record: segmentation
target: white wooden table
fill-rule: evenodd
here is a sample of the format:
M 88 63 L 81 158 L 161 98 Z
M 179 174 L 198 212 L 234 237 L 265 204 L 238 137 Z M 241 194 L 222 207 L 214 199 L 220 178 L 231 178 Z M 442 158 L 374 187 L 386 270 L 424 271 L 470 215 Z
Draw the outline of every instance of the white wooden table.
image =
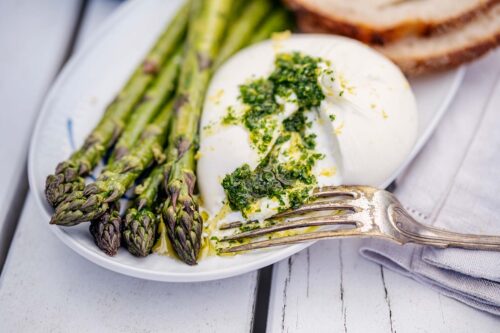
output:
M 117 0 L 1 0 L 0 6 L 0 159 L 0 265 L 3 269 L 0 278 L 0 332 L 249 332 L 292 332 L 500 332 L 500 318 L 477 311 L 359 257 L 358 250 L 361 241 L 351 240 L 322 242 L 269 268 L 237 277 L 209 283 L 189 284 L 173 284 L 144 281 L 117 274 L 96 266 L 75 254 L 59 241 L 38 220 L 42 218 L 29 191 L 25 171 L 26 155 L 31 129 L 46 91 L 69 55 L 83 44 L 98 25 L 121 3 Z M 485 106 L 500 75 L 500 51 L 469 67 L 465 79 L 452 108 L 458 108 L 475 98 Z M 427 150 L 433 145 L 433 138 L 417 159 L 424 159 Z M 404 184 L 404 177 L 398 181 Z

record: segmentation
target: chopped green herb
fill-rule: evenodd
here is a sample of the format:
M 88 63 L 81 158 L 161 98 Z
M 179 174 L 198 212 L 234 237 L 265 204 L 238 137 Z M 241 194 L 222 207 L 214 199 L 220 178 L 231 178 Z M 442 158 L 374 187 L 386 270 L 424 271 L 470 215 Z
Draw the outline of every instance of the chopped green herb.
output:
M 311 127 L 312 123 L 307 121 L 306 112 L 319 106 L 325 97 L 318 83 L 318 78 L 322 70 L 319 66 L 321 59 L 308 56 L 298 52 L 278 54 L 275 60 L 275 68 L 268 78 L 260 78 L 240 86 L 240 99 L 246 108 L 240 120 L 234 114 L 234 110 L 228 109 L 228 114 L 222 119 L 224 125 L 239 121 L 249 130 L 251 141 L 261 153 L 268 152 L 254 171 L 247 163 L 224 177 L 222 184 L 232 209 L 241 211 L 244 215 L 257 200 L 266 197 L 277 199 L 283 209 L 286 201 L 294 208 L 307 200 L 312 187 L 317 181 L 311 170 L 318 159 L 324 158 L 313 151 L 316 144 L 316 134 L 306 135 L 306 128 Z M 283 98 L 288 102 L 296 103 L 299 109 L 280 124 L 276 115 L 283 111 L 283 106 L 278 102 L 277 97 Z M 290 141 L 293 134 L 296 139 Z M 333 73 L 330 69 L 326 74 Z M 278 129 L 282 133 L 275 133 Z
M 325 97 L 318 83 L 318 76 L 322 70 L 318 66 L 320 59 L 311 57 L 297 52 L 280 54 L 276 57 L 275 64 L 275 69 L 268 79 L 274 83 L 277 96 L 288 96 L 292 90 L 297 97 L 297 101 L 300 109 L 308 109 L 319 106 L 321 102 Z
M 223 117 L 221 123 L 224 125 L 233 125 L 238 123 L 238 118 L 235 114 L 235 111 L 233 107 L 231 105 L 227 110 L 227 114 Z
M 273 140 L 273 134 L 277 127 L 276 123 L 270 119 L 283 110 L 282 106 L 277 101 L 275 97 L 279 96 L 288 99 L 293 94 L 297 97 L 292 101 L 298 104 L 299 110 L 284 123 L 287 130 L 299 132 L 303 130 L 305 123 L 304 111 L 318 106 L 325 97 L 318 83 L 318 76 L 321 70 L 318 66 L 319 59 L 296 52 L 278 55 L 275 61 L 275 69 L 267 79 L 261 78 L 240 86 L 240 99 L 248 108 L 243 117 L 243 124 L 251 133 L 251 140 L 260 152 L 265 152 Z
M 270 80 L 258 79 L 246 85 L 240 86 L 241 101 L 249 107 L 243 118 L 245 126 L 250 130 L 252 130 L 261 125 L 262 118 L 268 115 L 275 114 L 280 110 L 280 106 L 276 103 L 274 85 Z
M 286 195 L 295 205 L 303 196 L 304 192 L 292 194 L 294 191 L 287 193 L 292 189 L 299 187 L 303 188 L 308 186 L 307 193 L 312 185 L 316 182 L 316 178 L 312 173 L 312 168 L 317 160 L 322 158 L 322 155 L 304 149 L 304 151 L 298 159 L 280 163 L 274 154 L 270 154 L 263 159 L 256 169 L 252 171 L 249 165 L 245 164 L 234 171 L 233 173 L 226 175 L 222 182 L 222 185 L 226 193 L 231 208 L 240 211 L 245 215 L 245 211 L 249 208 L 252 203 L 264 197 L 275 198 L 283 205 Z
M 299 110 L 289 117 L 283 121 L 283 124 L 286 131 L 295 132 L 299 132 L 297 133 L 303 132 L 306 126 L 306 118 L 303 111 Z
M 316 139 L 317 135 L 313 133 L 306 136 L 303 136 L 303 140 L 304 144 L 307 149 L 314 149 L 316 145 Z
M 240 226 L 239 229 L 241 232 L 245 232 L 258 229 L 260 228 L 259 224 L 255 223 L 256 224 L 245 224 Z
M 290 192 L 289 197 L 289 204 L 292 209 L 296 208 L 303 204 L 305 202 L 306 202 L 309 197 L 309 192 L 310 188 L 306 187 L 301 189 Z

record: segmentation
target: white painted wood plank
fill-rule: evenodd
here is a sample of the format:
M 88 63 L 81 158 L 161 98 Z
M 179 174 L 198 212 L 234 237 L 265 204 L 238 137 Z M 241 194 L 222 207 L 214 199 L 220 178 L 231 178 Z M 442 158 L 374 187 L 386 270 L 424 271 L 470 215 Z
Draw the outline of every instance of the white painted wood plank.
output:
M 357 252 L 363 240 L 325 240 L 296 255 L 275 265 L 272 284 L 268 328 L 268 332 L 462 332 L 500 332 L 500 318 L 479 311 L 446 297 L 407 278 L 382 268 L 361 258 Z M 475 110 L 478 105 L 486 105 L 495 80 L 500 52 L 497 51 L 469 68 L 458 94 L 463 96 L 450 107 L 462 107 L 466 110 Z M 425 163 L 425 147 L 415 163 Z M 399 180 L 405 186 L 404 175 Z M 465 101 L 463 95 L 470 96 Z M 428 146 L 433 144 L 432 138 Z
M 268 332 L 438 332 L 464 333 L 469 332 L 494 333 L 499 331 L 500 318 L 476 310 L 454 300 L 440 295 L 412 280 L 392 272 L 362 258 L 357 253 L 362 240 L 333 240 L 319 242 L 311 247 L 274 266 L 273 279 L 268 325 Z
M 33 196 L 29 194 L 0 282 L 0 331 L 73 332 L 108 332 L 112 331 L 127 332 L 242 332 L 251 330 L 257 282 L 257 271 L 239 277 L 207 283 L 189 284 L 172 284 L 146 281 L 128 277 L 100 268 L 74 253 L 57 239 L 39 220 L 43 218 L 36 207 Z M 83 45 L 99 24 L 118 3 L 114 0 L 93 0 L 88 6 L 77 48 Z
M 0 4 L 0 97 L 1 104 L 0 139 L 0 205 L 0 268 L 15 222 L 15 211 L 20 209 L 24 200 L 24 192 L 28 185 L 25 166 L 27 150 L 32 128 L 44 95 L 61 64 L 66 53 L 80 7 L 80 0 L 2 0 Z
M 498 333 L 500 330 L 500 318 L 477 310 L 467 306 L 455 300 L 442 295 L 412 280 L 384 268 L 385 281 L 387 288 L 392 311 L 393 332 L 439 332 L 462 333 L 478 332 L 485 333 Z
M 279 263 L 274 266 L 268 327 L 269 332 L 383 332 L 390 332 L 391 321 L 386 299 L 379 266 L 366 262 L 358 256 L 357 252 L 360 241 L 352 240 L 333 240 L 318 243 L 286 260 Z
M 192 332 L 245 332 L 250 330 L 256 283 L 256 272 L 229 279 L 206 283 L 178 284 L 154 282 L 129 277 L 112 272 L 95 265 L 73 252 L 61 242 L 39 221 L 42 217 L 37 208 L 32 194 L 29 194 L 23 215 L 18 226 L 0 281 L 0 332 Z

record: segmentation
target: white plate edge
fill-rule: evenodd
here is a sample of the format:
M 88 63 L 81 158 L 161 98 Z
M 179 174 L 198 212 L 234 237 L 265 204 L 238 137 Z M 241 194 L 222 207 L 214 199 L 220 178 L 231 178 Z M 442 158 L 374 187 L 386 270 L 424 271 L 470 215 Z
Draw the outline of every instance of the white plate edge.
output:
M 126 275 L 138 278 L 166 282 L 198 282 L 216 280 L 243 274 L 270 265 L 294 254 L 314 244 L 313 242 L 289 246 L 274 252 L 269 255 L 245 265 L 240 265 L 235 268 L 221 269 L 214 272 L 202 273 L 166 273 L 143 269 L 122 264 L 110 258 L 99 256 L 79 243 L 72 241 L 59 226 L 50 228 L 61 241 L 74 251 L 90 261 L 104 268 Z M 45 208 L 44 198 L 40 197 L 36 188 L 34 157 L 34 142 L 42 127 L 42 121 L 50 111 L 48 107 L 53 99 L 57 97 L 57 91 L 79 62 L 103 35 L 109 33 L 111 25 L 120 20 L 128 14 L 141 1 L 131 1 L 120 6 L 93 34 L 81 49 L 66 63 L 48 92 L 42 105 L 41 111 L 37 117 L 30 144 L 28 156 L 28 178 L 30 187 L 34 192 L 35 202 L 47 221 L 50 217 Z M 447 110 L 453 98 L 456 94 L 466 71 L 465 67 L 461 67 L 455 73 L 452 86 L 429 125 L 418 139 L 413 149 L 405 161 L 383 186 L 388 186 L 414 158 L 426 143 Z
M 230 269 L 218 270 L 216 274 L 212 273 L 205 274 L 197 272 L 191 275 L 184 273 L 167 273 L 135 268 L 131 269 L 129 265 L 124 265 L 112 259 L 98 256 L 77 242 L 73 242 L 63 231 L 60 227 L 52 227 L 52 232 L 68 247 L 88 260 L 104 268 L 126 275 L 138 278 L 164 282 L 198 282 L 216 280 L 243 274 L 272 264 L 305 248 L 312 244 L 299 244 L 288 247 L 281 251 L 277 251 L 271 255 L 265 257 L 265 264 L 258 260 L 242 267 L 241 265 Z M 127 16 L 140 1 L 136 0 L 122 4 L 105 22 L 101 24 L 78 52 L 65 64 L 45 97 L 41 110 L 36 119 L 28 154 L 28 179 L 30 188 L 33 192 L 36 204 L 43 216 L 45 221 L 50 219 L 46 209 L 44 199 L 38 195 L 37 184 L 35 177 L 34 151 L 35 141 L 42 129 L 42 121 L 50 111 L 49 106 L 53 99 L 57 98 L 57 93 L 79 62 L 98 41 L 105 34 L 111 33 L 113 24 Z

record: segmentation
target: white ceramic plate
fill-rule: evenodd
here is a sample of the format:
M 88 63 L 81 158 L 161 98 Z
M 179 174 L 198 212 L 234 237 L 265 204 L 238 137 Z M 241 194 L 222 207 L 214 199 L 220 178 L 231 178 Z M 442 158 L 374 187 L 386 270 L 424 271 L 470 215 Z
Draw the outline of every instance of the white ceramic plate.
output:
M 89 260 L 108 269 L 128 275 L 151 280 L 178 282 L 202 281 L 225 278 L 254 270 L 276 262 L 305 248 L 311 244 L 302 244 L 230 257 L 211 257 L 192 267 L 173 259 L 154 255 L 143 258 L 136 258 L 123 249 L 113 258 L 102 253 L 94 244 L 86 224 L 70 228 L 55 227 L 48 224 L 52 210 L 46 202 L 43 191 L 46 176 L 53 171 L 58 162 L 68 157 L 75 146 L 80 146 L 84 138 L 100 117 L 106 106 L 112 99 L 169 20 L 183 0 L 135 0 L 126 3 L 110 17 L 84 49 L 72 58 L 57 79 L 45 101 L 32 138 L 29 159 L 29 182 L 45 218 L 41 221 L 72 249 Z M 380 187 L 386 187 L 415 155 L 425 142 L 440 119 L 459 86 L 464 73 L 462 69 L 410 81 L 417 97 L 420 116 L 419 140 L 413 152 L 397 172 Z

